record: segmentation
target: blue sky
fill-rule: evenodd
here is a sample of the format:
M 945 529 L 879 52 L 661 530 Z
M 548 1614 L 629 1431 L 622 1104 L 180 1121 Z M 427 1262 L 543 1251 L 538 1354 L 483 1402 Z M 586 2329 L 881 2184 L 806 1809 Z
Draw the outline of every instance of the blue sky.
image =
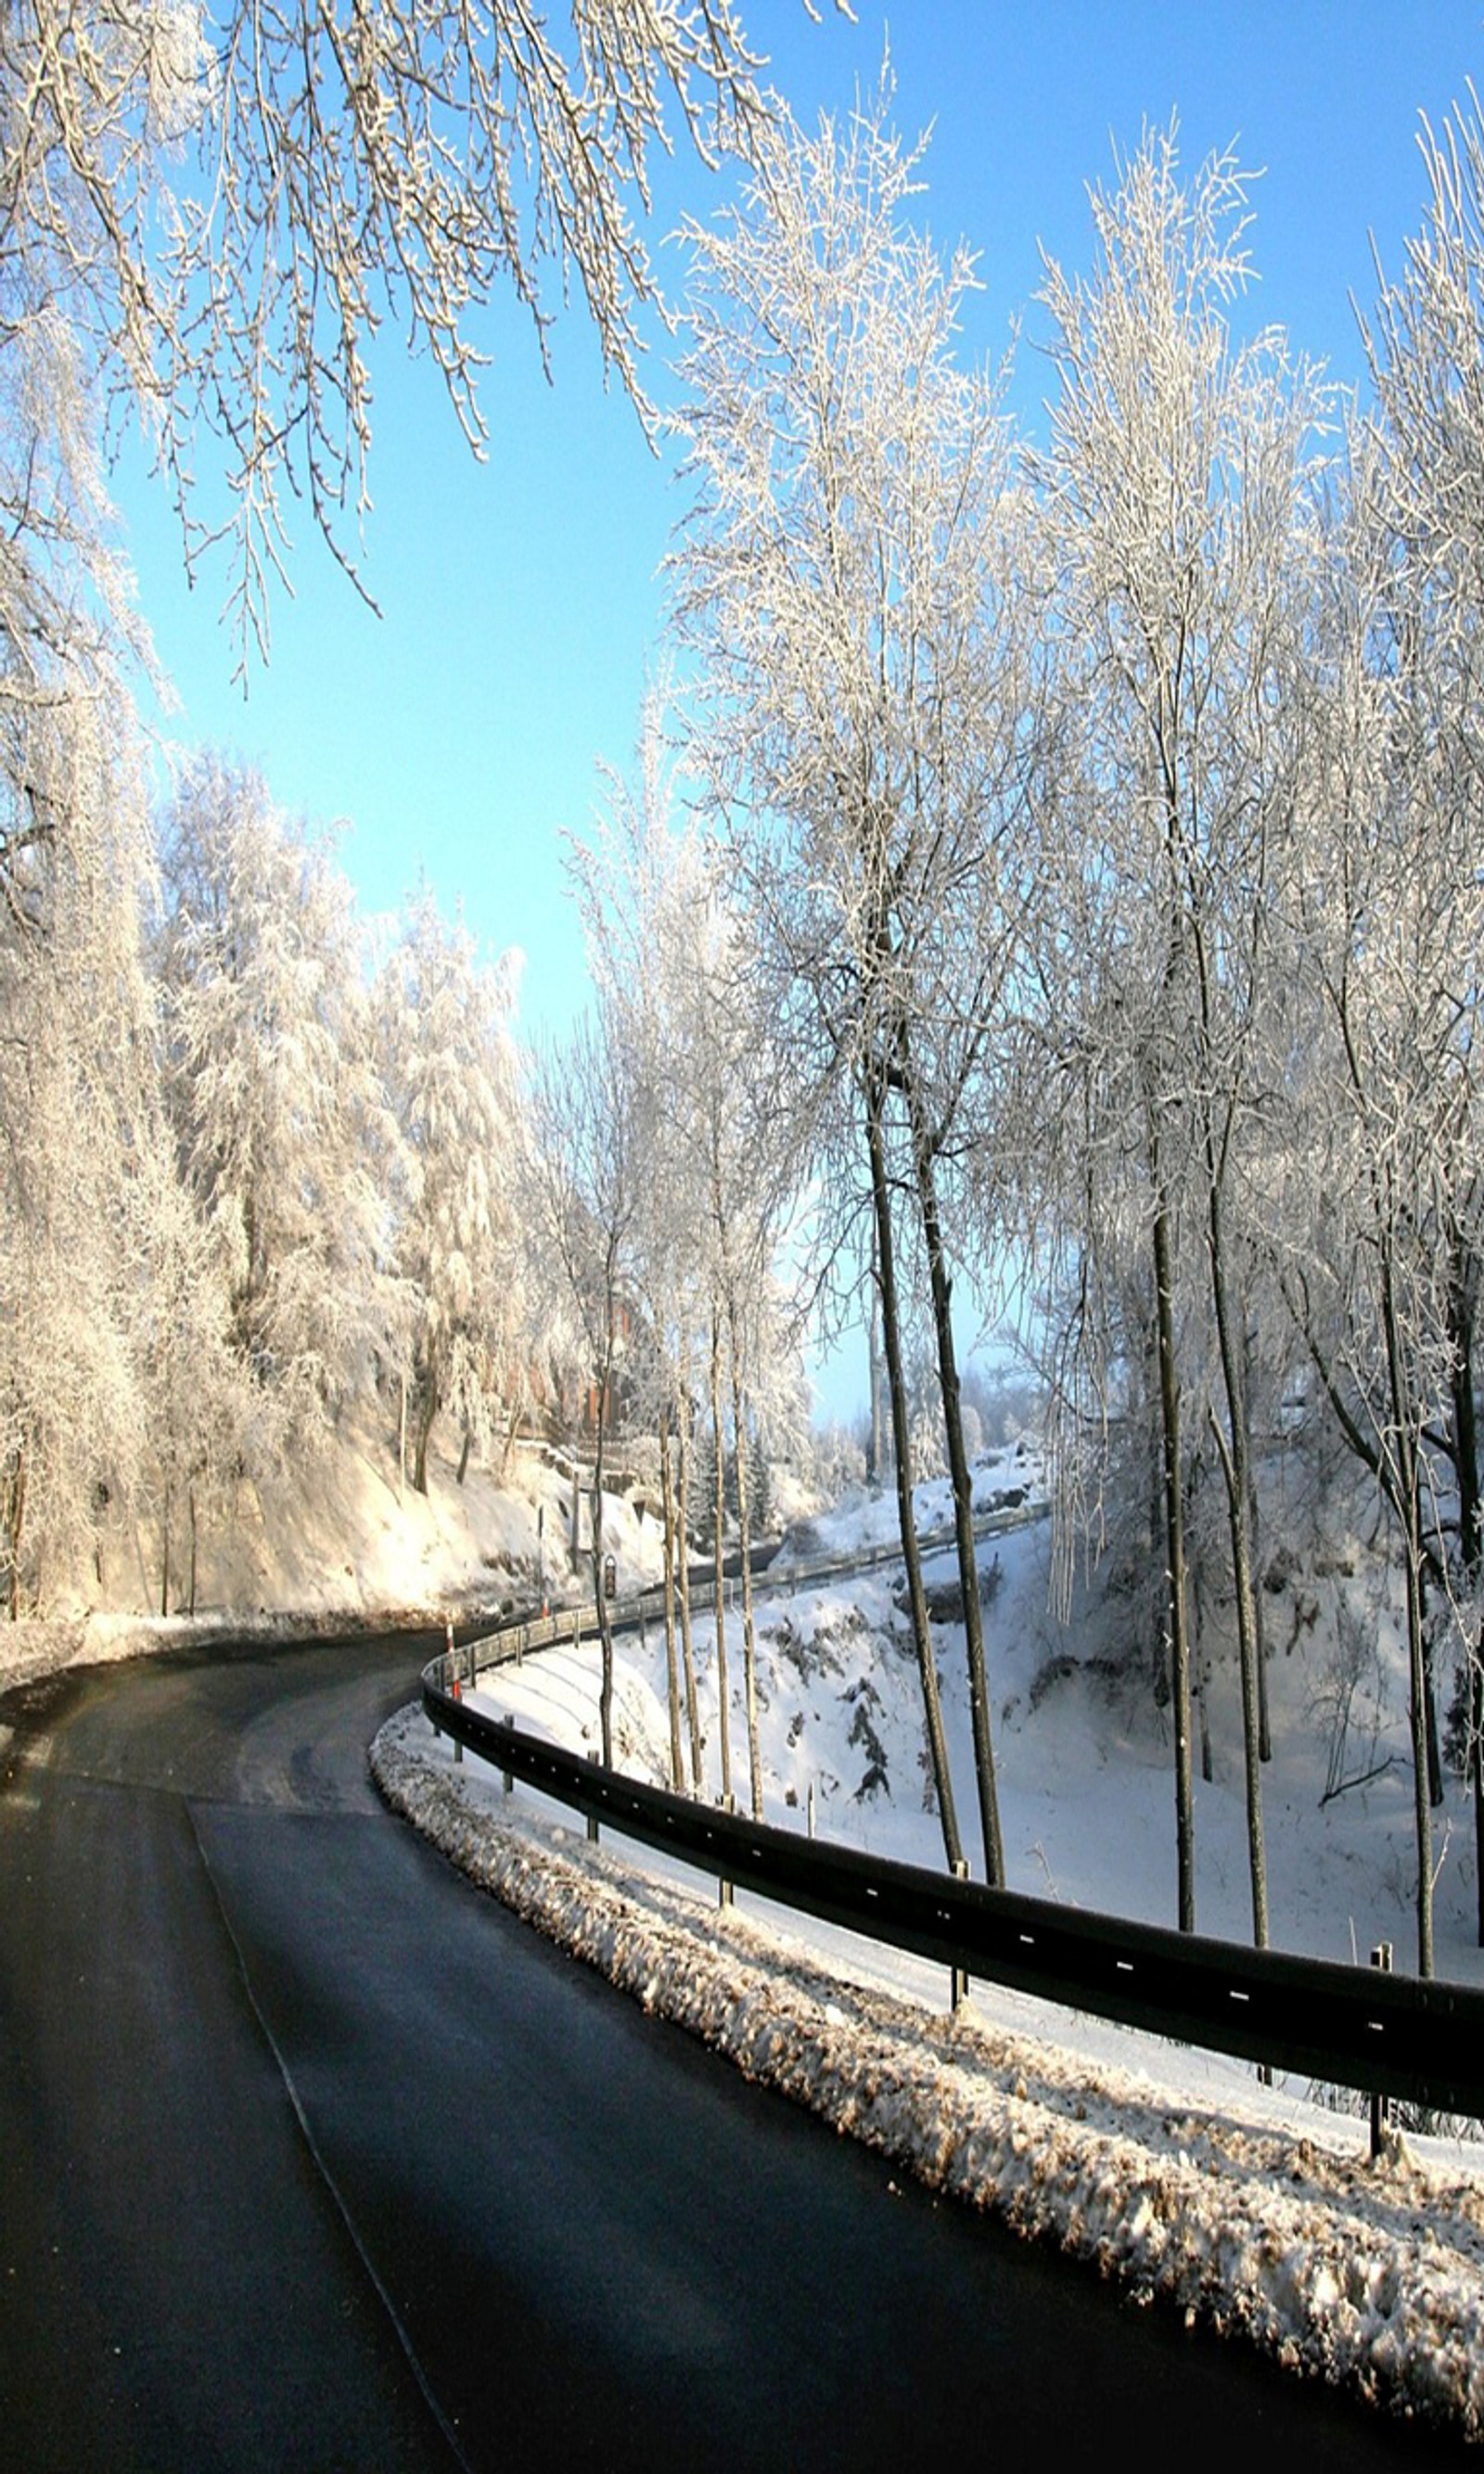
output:
M 232 643 L 216 618 L 227 577 L 212 570 L 187 594 L 164 500 L 131 458 L 114 478 L 158 649 L 182 701 L 168 729 L 187 743 L 214 740 L 260 763 L 280 804 L 322 824 L 346 819 L 342 857 L 367 911 L 393 908 L 422 868 L 489 948 L 524 950 L 523 1021 L 562 1025 L 582 999 L 581 936 L 563 890 L 560 833 L 583 827 L 597 794 L 596 760 L 628 764 L 646 671 L 660 657 L 664 588 L 657 574 L 682 498 L 620 394 L 604 389 L 596 343 L 575 309 L 559 323 L 547 387 L 523 313 L 502 302 L 486 317 L 488 462 L 473 462 L 429 375 L 386 335 L 377 348 L 366 576 L 384 616 L 367 613 L 304 523 L 292 569 L 295 598 L 278 597 L 270 668 L 255 673 L 247 701 L 231 684 Z M 857 84 L 875 85 L 888 30 L 901 129 L 934 125 L 920 218 L 947 249 L 962 234 L 982 255 L 966 353 L 998 358 L 1020 317 L 1015 405 L 1031 424 L 1050 375 L 1034 350 L 1039 240 L 1071 270 L 1090 260 L 1085 184 L 1110 175 L 1113 152 L 1178 110 L 1186 160 L 1229 144 L 1264 176 L 1254 190 L 1253 322 L 1276 321 L 1345 380 L 1363 374 L 1350 293 L 1368 305 L 1375 293 L 1369 233 L 1391 268 L 1422 214 L 1418 111 L 1439 120 L 1484 60 L 1482 10 L 1451 0 L 1144 1 L 930 0 L 811 24 L 800 0 L 742 0 L 747 28 L 800 121 L 848 109 Z M 652 232 L 657 245 L 686 211 L 704 218 L 726 192 L 693 156 L 678 154 L 658 179 Z M 669 387 L 658 331 L 647 381 L 662 406 Z M 656 247 L 668 289 L 682 289 L 681 252 Z

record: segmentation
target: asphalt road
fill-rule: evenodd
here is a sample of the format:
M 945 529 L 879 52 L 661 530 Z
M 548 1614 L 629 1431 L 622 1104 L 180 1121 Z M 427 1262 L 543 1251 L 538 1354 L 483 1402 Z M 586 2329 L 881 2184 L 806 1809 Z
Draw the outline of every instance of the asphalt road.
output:
M 404 1642 L 172 1657 L 91 1672 L 0 1701 L 12 1738 L 0 1789 L 0 2459 L 19 2474 L 99 2469 L 636 2467 L 902 2469 L 951 2452 L 1013 2466 L 1048 2456 L 1116 2457 L 1115 2433 L 1238 2461 L 1249 2447 L 1315 2468 L 1431 2461 L 1432 2444 L 1126 2301 L 1086 2274 L 929 2196 L 636 2007 L 504 1914 L 382 1809 L 367 1781 L 363 1749 L 384 1714 L 411 1695 L 419 1652 Z

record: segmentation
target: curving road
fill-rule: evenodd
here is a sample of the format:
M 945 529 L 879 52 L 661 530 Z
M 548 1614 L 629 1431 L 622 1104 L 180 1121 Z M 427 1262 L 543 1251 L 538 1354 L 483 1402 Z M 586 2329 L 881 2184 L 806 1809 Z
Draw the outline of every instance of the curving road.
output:
M 364 1747 L 383 1716 L 410 1695 L 423 1647 L 403 1641 L 176 1656 L 92 1671 L 0 1700 L 0 1725 L 13 1730 L 0 1788 L 0 2433 L 16 2474 L 124 2469 L 562 2467 L 899 2468 L 949 2448 L 1016 2465 L 1042 2452 L 1107 2455 L 1111 2434 L 1146 2423 L 1165 2449 L 1281 2450 L 1283 2462 L 1356 2469 L 1454 2454 L 1299 2386 L 920 2192 L 615 1993 L 485 1900 L 378 1805 L 365 1776 Z

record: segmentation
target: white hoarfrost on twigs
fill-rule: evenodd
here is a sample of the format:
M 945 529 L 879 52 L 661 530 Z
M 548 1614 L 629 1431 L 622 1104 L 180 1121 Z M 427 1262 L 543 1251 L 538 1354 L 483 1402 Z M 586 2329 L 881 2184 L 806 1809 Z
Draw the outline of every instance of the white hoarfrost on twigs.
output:
M 381 1792 L 480 1885 L 620 1986 L 730 2057 L 748 2075 L 799 2101 L 940 2189 L 1063 2248 L 1224 2334 L 1244 2335 L 1288 2366 L 1350 2387 L 1376 2404 L 1484 2437 L 1484 2190 L 1420 2162 L 1397 2140 L 1378 2166 L 1363 2159 L 1360 2124 L 1303 2132 L 1239 2096 L 1205 2110 L 1125 2070 L 1002 2030 L 970 2013 L 934 2015 L 897 1995 L 830 1973 L 814 1953 L 716 1905 L 682 1879 L 666 1879 L 544 1818 L 527 1795 L 506 1802 L 496 1776 L 473 1759 L 457 1769 L 417 1708 L 385 1726 L 371 1752 Z

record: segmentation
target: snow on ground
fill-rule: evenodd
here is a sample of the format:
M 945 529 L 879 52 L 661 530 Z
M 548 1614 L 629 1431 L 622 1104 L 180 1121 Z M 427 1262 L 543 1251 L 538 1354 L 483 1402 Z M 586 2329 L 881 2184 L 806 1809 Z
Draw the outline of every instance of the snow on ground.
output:
M 1372 2168 L 1363 2122 L 1318 2109 L 1302 2089 L 1264 2091 L 1238 2066 L 980 1986 L 967 2012 L 948 2017 L 944 1972 L 748 1900 L 743 1912 L 718 1913 L 715 1887 L 647 1856 L 587 1846 L 580 1824 L 437 1743 L 416 1710 L 379 1737 L 374 1762 L 387 1796 L 522 1913 L 766 2080 L 924 2175 L 1207 2321 L 1399 2410 L 1432 2414 L 1484 2438 L 1484 2205 L 1472 2148 L 1411 2136 Z M 0 1676 L 8 1680 L 203 1634 L 455 1614 L 589 1595 L 590 1566 L 568 1556 L 572 1475 L 556 1456 L 522 1447 L 505 1483 L 437 1460 L 427 1499 L 398 1481 L 395 1436 L 339 1438 L 293 1495 L 238 1505 L 236 1524 L 202 1534 L 195 1621 L 140 1617 L 158 1596 L 158 1545 L 144 1533 L 109 1545 L 98 1589 L 41 1623 L 0 1626 Z M 1263 1774 L 1276 1943 L 1346 1959 L 1388 1937 L 1409 1964 L 1415 1867 L 1399 1592 L 1369 1540 L 1364 1506 L 1268 1525 L 1285 1542 L 1266 1593 L 1276 1758 Z M 982 1550 L 1002 1814 L 1011 1884 L 1079 1904 L 1174 1922 L 1171 1753 L 1135 1598 L 1083 1590 L 1065 1625 L 1049 1613 L 1045 1526 L 991 1540 Z M 822 1831 L 930 1865 L 943 1860 L 898 1574 L 887 1565 L 855 1578 L 759 1599 L 759 1726 L 767 1817 Z M 1200 1928 L 1244 1939 L 1250 1930 L 1235 1661 L 1221 1607 L 1210 1609 L 1212 1779 L 1196 1789 Z M 480 1678 L 492 1705 L 569 1743 L 596 1746 L 596 1647 L 590 1642 Z M 621 1764 L 668 1782 L 669 1736 L 663 1632 L 620 1642 L 616 1734 Z M 1477 1979 L 1472 1830 L 1462 1788 L 1453 1780 L 1436 1835 L 1439 1973 Z M 981 1872 L 953 1557 L 937 1552 L 927 1564 L 960 1822 Z M 864 1491 L 794 1532 L 791 1561 L 891 1541 L 892 1494 Z M 623 1595 L 657 1578 L 658 1530 L 638 1485 L 605 1499 L 605 1534 Z M 718 1793 L 721 1747 L 714 1626 L 695 1624 L 705 1794 Z M 727 1615 L 732 1785 L 746 1800 L 741 1617 Z M 983 1506 L 1038 1483 L 1034 1455 L 991 1458 L 976 1475 Z M 947 1522 L 946 1486 L 918 1490 L 921 1527 Z
M 1351 2388 L 1376 2404 L 1484 2435 L 1484 2189 L 1454 2154 L 1413 2155 L 1400 2140 L 1375 2167 L 1367 2161 L 1365 2126 L 1245 2080 L 1237 2067 L 1098 2025 L 1090 2033 L 1040 2006 L 981 1987 L 966 2011 L 948 2013 L 943 1973 L 796 1921 L 788 1929 L 718 1905 L 714 1887 L 628 1847 L 587 1845 L 581 1825 L 524 1788 L 506 1799 L 497 1775 L 470 1756 L 458 1766 L 415 1708 L 389 1721 L 372 1751 L 381 1791 L 485 1888 L 655 2011 L 686 2026 L 757 2080 L 801 2102 L 937 2188 L 1044 2239 L 1223 2333 L 1247 2338 L 1287 2365 Z
M 380 1737 L 373 1760 L 385 1793 L 477 1878 L 546 1930 L 765 2080 L 951 2192 L 1299 2367 L 1484 2438 L 1484 2192 L 1472 2146 L 1408 2136 L 1373 2167 L 1364 2120 L 1325 2109 L 1304 2087 L 1265 2091 L 1240 2064 L 1185 2050 L 982 1986 L 959 2019 L 947 2015 L 945 1973 L 748 1899 L 745 1914 L 718 1912 L 714 1886 L 642 1850 L 587 1847 L 582 1824 L 523 1788 L 513 1797 L 472 1757 L 459 1767 L 411 1710 Z M 1403 1661 L 1391 1583 L 1348 1533 L 1289 1551 L 1266 1597 L 1276 1756 L 1263 1774 L 1276 1944 L 1348 1960 L 1387 1937 L 1409 1964 L 1414 1872 Z M 1173 1788 L 1167 1730 L 1142 1665 L 1130 1674 L 1118 1600 L 1083 1595 L 1064 1626 L 1049 1614 L 1045 1524 L 986 1542 L 981 1554 L 1007 1862 L 1012 1885 L 1085 1906 L 1174 1923 Z M 943 1842 L 927 1778 L 918 1681 L 891 1566 L 809 1588 L 788 1582 L 789 1556 L 758 1610 L 758 1703 L 767 1818 L 817 1830 L 908 1860 L 941 1864 Z M 1216 1614 L 1209 1704 L 1213 1777 L 1196 1794 L 1200 1928 L 1244 1940 L 1251 1930 L 1235 1663 Z M 594 1642 L 480 1674 L 480 1700 L 558 1741 L 596 1749 L 597 1648 Z M 615 1723 L 620 1766 L 669 1783 L 669 1735 L 663 1627 L 619 1641 Z M 955 1559 L 936 1553 L 926 1566 L 960 1820 L 981 1871 Z M 1472 1831 L 1457 1783 L 1437 1834 L 1439 1972 L 1476 1979 Z M 892 1498 L 864 1492 L 809 1524 L 792 1560 L 890 1539 Z M 714 1626 L 695 1623 L 705 1794 L 720 1791 L 721 1747 Z M 741 1806 L 747 1794 L 741 1611 L 727 1616 L 731 1783 Z M 985 1465 L 981 1499 L 1036 1479 L 1023 1456 Z M 942 1487 L 918 1492 L 920 1526 L 947 1517 Z
M 1405 1969 L 1415 1949 L 1415 1857 L 1405 1661 L 1398 1604 L 1375 1559 L 1346 1532 L 1289 1554 L 1265 1597 L 1275 1755 L 1262 1773 L 1274 1946 L 1350 1962 L 1387 1939 Z M 1117 1670 L 1126 1609 L 1081 1592 L 1064 1625 L 1049 1612 L 1050 1523 L 1044 1522 L 984 1542 L 981 1565 L 1003 1838 L 1011 1887 L 1172 1927 L 1177 1922 L 1173 1772 L 1168 1724 L 1150 1685 L 1151 1657 Z M 894 1496 L 862 1490 L 789 1541 L 757 1606 L 759 1728 L 767 1818 L 806 1828 L 812 1787 L 818 1831 L 909 1861 L 940 1865 L 944 1842 L 930 1789 L 919 1681 L 895 1565 L 808 1588 L 789 1585 L 791 1562 L 881 1544 L 895 1533 Z M 1197 1914 L 1201 1931 L 1250 1941 L 1252 1921 L 1236 1659 L 1216 1609 L 1207 1617 L 1217 1648 L 1208 1688 L 1213 1779 L 1196 1781 Z M 577 1749 L 596 1750 L 598 1649 L 596 1639 L 480 1679 L 492 1708 Z M 956 1622 L 957 1561 L 943 1549 L 925 1563 L 960 1826 L 974 1873 L 983 1879 L 961 1620 Z M 1452 1775 L 1435 1831 L 1437 1973 L 1480 1981 L 1472 1818 L 1465 1784 Z M 664 1627 L 618 1640 L 615 1747 L 620 1765 L 665 1785 L 670 1783 Z M 723 1787 L 715 1626 L 709 1613 L 694 1622 L 705 1794 Z M 741 1807 L 748 1797 L 741 1611 L 727 1613 L 730 1783 Z M 976 1499 L 985 1504 L 1039 1487 L 1034 1458 L 1010 1451 L 976 1470 Z M 918 1527 L 926 1532 L 950 1516 L 946 1480 L 917 1490 Z M 1324 1802 L 1334 1758 L 1348 1778 L 1377 1774 Z M 1342 1637 L 1366 1644 L 1342 1674 Z
M 303 1632 L 361 1622 L 426 1624 L 528 1609 L 545 1593 L 552 1606 L 592 1595 L 590 1533 L 584 1516 L 584 1552 L 575 1570 L 570 1553 L 572 1466 L 562 1451 L 519 1442 L 503 1473 L 470 1467 L 461 1487 L 450 1452 L 434 1448 L 426 1496 L 400 1475 L 396 1437 L 360 1426 L 328 1440 L 295 1479 L 266 1494 L 244 1483 L 231 1516 L 201 1524 L 194 1615 L 186 1615 L 188 1571 L 181 1535 L 173 1540 L 169 1615 L 158 1614 L 160 1592 L 159 1540 L 146 1525 L 109 1539 L 96 1585 L 85 1598 L 75 1590 L 40 1620 L 0 1624 L 0 1682 L 23 1682 L 64 1665 L 128 1656 L 217 1632 Z M 661 1566 L 661 1537 L 641 1486 L 604 1496 L 604 1545 L 616 1559 L 618 1586 L 626 1594 L 653 1584 Z

